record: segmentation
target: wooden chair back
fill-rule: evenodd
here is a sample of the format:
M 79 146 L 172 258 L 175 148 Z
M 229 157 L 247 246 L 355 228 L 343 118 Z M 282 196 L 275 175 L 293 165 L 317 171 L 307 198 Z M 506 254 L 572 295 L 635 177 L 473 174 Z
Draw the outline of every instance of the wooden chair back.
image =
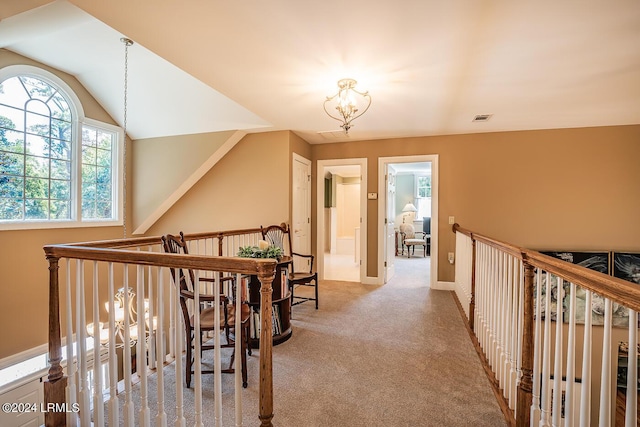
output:
M 285 223 L 281 223 L 280 225 L 271 225 L 267 227 L 260 226 L 260 228 L 263 240 L 267 241 L 272 245 L 279 247 L 283 252 L 284 255 L 288 256 L 292 256 L 292 248 L 289 225 Z

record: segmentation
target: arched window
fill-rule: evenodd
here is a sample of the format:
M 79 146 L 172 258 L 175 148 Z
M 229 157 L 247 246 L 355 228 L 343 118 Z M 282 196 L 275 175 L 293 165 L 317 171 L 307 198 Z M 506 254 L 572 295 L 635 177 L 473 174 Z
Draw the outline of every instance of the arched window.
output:
M 108 226 L 120 221 L 120 201 L 118 187 L 120 145 L 123 138 L 120 128 L 84 118 L 81 104 L 68 86 L 54 75 L 34 67 L 14 66 L 0 70 L 0 228 L 31 228 L 53 226 L 75 226 L 79 224 L 96 225 L 96 220 Z

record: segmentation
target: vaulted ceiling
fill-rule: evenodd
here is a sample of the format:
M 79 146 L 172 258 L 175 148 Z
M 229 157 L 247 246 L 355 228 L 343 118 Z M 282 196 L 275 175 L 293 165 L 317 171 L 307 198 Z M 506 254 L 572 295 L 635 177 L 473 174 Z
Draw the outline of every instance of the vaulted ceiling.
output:
M 138 138 L 241 129 L 249 132 L 280 129 L 290 129 L 312 143 L 382 138 L 533 129 L 640 124 L 640 3 L 636 0 L 597 1 L 567 0 L 559 2 L 489 0 L 406 0 L 297 2 L 289 0 L 258 1 L 178 0 L 64 0 L 3 0 L 0 9 L 0 46 L 75 75 L 117 121 L 122 121 L 123 49 L 120 36 L 131 38 L 128 122 L 132 138 Z M 359 89 L 368 90 L 373 100 L 370 110 L 355 122 L 348 138 L 339 132 L 339 123 L 325 115 L 321 103 L 337 90 L 336 81 L 346 77 L 357 79 Z M 493 114 L 488 122 L 471 122 L 477 114 Z

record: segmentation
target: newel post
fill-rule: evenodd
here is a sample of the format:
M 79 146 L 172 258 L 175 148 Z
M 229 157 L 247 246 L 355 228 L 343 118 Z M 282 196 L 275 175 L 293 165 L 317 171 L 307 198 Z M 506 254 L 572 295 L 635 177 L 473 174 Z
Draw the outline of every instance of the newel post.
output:
M 57 407 L 62 407 L 66 400 L 65 394 L 67 379 L 64 375 L 61 363 L 62 358 L 60 324 L 60 306 L 58 274 L 59 266 L 58 262 L 59 258 L 47 255 L 49 263 L 49 334 L 48 338 L 49 350 L 49 361 L 50 367 L 47 381 L 44 382 L 44 399 L 46 404 L 52 403 L 57 404 Z M 63 411 L 47 411 L 45 414 L 45 425 L 49 427 L 66 425 L 66 413 Z
M 472 247 L 472 257 L 471 261 L 472 265 L 471 272 L 471 294 L 469 308 L 469 325 L 471 330 L 474 331 L 475 305 L 475 299 L 476 277 L 476 242 L 472 233 L 471 237 Z
M 273 332 L 272 329 L 272 285 L 275 275 L 275 264 L 260 264 L 258 277 L 261 283 L 260 293 L 261 295 L 261 320 L 259 345 L 260 347 L 260 367 L 259 390 L 259 417 L 262 427 L 269 427 L 273 426 L 272 422 L 273 414 L 273 388 L 272 365 Z
M 530 419 L 532 400 L 532 396 L 533 354 L 534 331 L 533 312 L 533 292 L 534 268 L 523 256 L 524 272 L 523 327 L 521 365 L 521 379 L 518 387 L 516 417 L 516 425 L 520 427 L 530 426 Z

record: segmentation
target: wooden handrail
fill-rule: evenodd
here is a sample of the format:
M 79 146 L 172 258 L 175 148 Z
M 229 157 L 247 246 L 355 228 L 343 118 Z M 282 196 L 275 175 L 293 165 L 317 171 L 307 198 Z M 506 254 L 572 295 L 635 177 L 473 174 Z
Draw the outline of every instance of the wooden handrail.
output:
M 531 250 L 524 250 L 526 261 L 535 267 L 541 268 L 568 281 L 587 289 L 597 294 L 636 311 L 640 311 L 640 288 L 637 284 L 577 265 Z
M 471 237 L 473 242 L 482 242 L 509 254 L 530 264 L 535 267 L 543 269 L 570 282 L 574 283 L 611 300 L 616 303 L 626 306 L 636 311 L 640 311 L 640 287 L 630 282 L 549 256 L 536 251 L 515 246 L 468 230 L 455 223 L 452 228 L 454 233 L 459 232 Z
M 264 269 L 275 271 L 276 260 L 270 259 L 227 257 L 197 255 L 171 254 L 155 252 L 134 251 L 130 250 L 90 247 L 83 247 L 71 245 L 48 245 L 43 248 L 47 258 L 68 258 L 97 261 L 124 263 L 149 266 L 196 269 L 200 270 L 217 271 L 246 274 L 257 274 Z
M 149 236 L 145 237 L 91 241 L 72 243 L 66 243 L 65 246 L 75 246 L 101 248 L 117 248 L 134 247 L 147 246 L 157 244 L 161 244 L 161 236 Z M 261 228 L 251 228 L 249 229 L 242 229 L 221 231 L 203 232 L 187 234 L 185 232 L 184 237 L 186 241 L 210 238 L 222 238 L 231 236 L 253 234 L 260 234 Z

